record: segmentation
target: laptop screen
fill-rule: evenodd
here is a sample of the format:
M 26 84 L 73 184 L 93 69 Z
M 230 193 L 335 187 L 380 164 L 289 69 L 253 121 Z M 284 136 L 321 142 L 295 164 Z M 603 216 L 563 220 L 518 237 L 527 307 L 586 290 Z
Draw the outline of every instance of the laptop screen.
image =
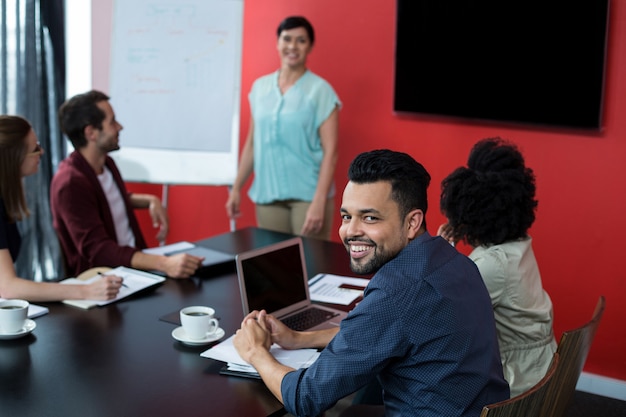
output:
M 282 246 L 286 243 L 284 247 L 274 248 L 275 244 L 256 251 L 250 256 L 246 253 L 238 260 L 239 264 L 240 283 L 245 281 L 245 289 L 248 311 L 264 309 L 271 313 L 304 301 L 308 300 L 306 285 L 303 259 L 300 239 L 292 239 L 277 245 Z

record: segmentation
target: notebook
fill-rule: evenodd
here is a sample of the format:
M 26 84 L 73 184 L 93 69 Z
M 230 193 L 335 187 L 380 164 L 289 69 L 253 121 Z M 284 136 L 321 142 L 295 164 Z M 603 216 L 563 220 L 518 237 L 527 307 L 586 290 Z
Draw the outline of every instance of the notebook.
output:
M 144 249 L 143 253 L 169 256 L 181 253 L 185 253 L 196 256 L 204 257 L 202 264 L 203 267 L 211 266 L 234 261 L 234 255 L 222 252 L 201 246 L 195 245 L 189 242 L 184 241 L 164 246 L 152 248 Z
M 254 310 L 264 310 L 278 318 L 289 327 L 295 330 L 317 330 L 339 326 L 340 321 L 348 314 L 344 311 L 334 309 L 319 305 L 313 305 L 310 298 L 307 273 L 302 240 L 297 237 L 236 255 L 236 265 L 244 315 Z M 304 316 L 307 320 L 312 316 L 318 317 L 316 322 L 309 324 L 294 324 Z
M 62 303 L 84 309 L 89 309 L 98 306 L 104 306 L 122 299 L 141 291 L 160 285 L 165 282 L 165 278 L 161 276 L 142 271 L 121 266 L 116 268 L 108 270 L 104 275 L 115 275 L 123 278 L 123 283 L 115 299 L 107 300 L 86 300 L 82 299 L 74 300 L 63 300 Z M 74 278 L 69 278 L 59 282 L 62 284 L 80 284 L 82 285 L 89 284 L 101 278 L 101 273 L 97 272 L 91 277 L 86 276 L 84 279 Z M 93 268 L 88 271 L 100 269 L 98 268 Z

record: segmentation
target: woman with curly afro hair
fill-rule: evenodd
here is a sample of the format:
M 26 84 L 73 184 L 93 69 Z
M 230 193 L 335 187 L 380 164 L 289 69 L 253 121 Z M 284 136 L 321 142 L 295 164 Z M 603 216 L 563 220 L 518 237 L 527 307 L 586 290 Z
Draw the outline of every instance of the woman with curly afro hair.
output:
M 476 264 L 490 294 L 494 311 L 504 375 L 509 383 L 512 397 L 527 391 L 545 375 L 556 348 L 556 343 L 553 332 L 553 318 L 552 303 L 549 296 L 544 290 L 528 230 L 534 222 L 537 203 L 535 196 L 535 177 L 532 169 L 525 166 L 524 158 L 516 146 L 499 138 L 487 138 L 476 143 L 470 153 L 466 167 L 459 167 L 442 181 L 440 207 L 448 222 L 439 228 L 438 234 L 452 243 L 461 240 L 472 246 L 473 250 L 469 256 Z

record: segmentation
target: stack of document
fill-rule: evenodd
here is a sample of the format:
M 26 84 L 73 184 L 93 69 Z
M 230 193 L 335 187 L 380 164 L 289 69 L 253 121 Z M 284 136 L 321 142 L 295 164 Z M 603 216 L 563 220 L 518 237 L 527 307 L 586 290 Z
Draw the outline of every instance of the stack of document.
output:
M 314 301 L 344 305 L 348 305 L 358 298 L 363 296 L 363 292 L 369 283 L 369 279 L 342 276 L 330 274 L 319 274 L 309 280 L 309 284 L 310 298 Z
M 244 376 L 258 377 L 258 373 L 255 368 L 243 360 L 237 352 L 233 345 L 233 335 L 231 337 L 203 352 L 200 356 L 228 363 L 227 369 L 234 374 L 240 374 Z M 285 365 L 296 369 L 309 367 L 318 358 L 320 353 L 315 349 L 306 349 L 290 350 L 284 349 L 275 344 L 270 349 L 270 353 L 275 357 L 277 361 Z

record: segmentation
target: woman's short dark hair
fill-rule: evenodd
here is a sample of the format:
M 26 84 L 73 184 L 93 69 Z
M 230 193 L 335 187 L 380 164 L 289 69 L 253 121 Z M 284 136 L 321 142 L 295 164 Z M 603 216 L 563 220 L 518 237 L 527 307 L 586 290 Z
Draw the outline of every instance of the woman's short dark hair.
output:
M 302 27 L 305 29 L 308 35 L 311 45 L 313 45 L 315 41 L 315 35 L 313 27 L 309 21 L 305 17 L 299 16 L 289 16 L 282 21 L 279 25 L 277 31 L 277 36 L 280 37 L 282 31 Z
M 348 178 L 352 183 L 363 184 L 385 181 L 389 182 L 392 187 L 391 197 L 398 204 L 401 217 L 404 218 L 411 210 L 420 209 L 425 215 L 428 207 L 427 198 L 427 191 L 431 178 L 425 168 L 408 154 L 384 149 L 361 153 L 353 160 L 348 170 Z M 424 215 L 424 227 L 426 227 L 426 221 Z
M 497 137 L 484 139 L 475 144 L 470 153 L 466 167 L 459 167 L 443 180 L 440 202 L 441 211 L 447 217 L 454 238 L 464 240 L 472 246 L 493 245 L 524 238 L 535 219 L 535 211 L 538 203 L 535 197 L 536 185 L 533 171 L 525 166 L 524 157 L 515 145 Z

